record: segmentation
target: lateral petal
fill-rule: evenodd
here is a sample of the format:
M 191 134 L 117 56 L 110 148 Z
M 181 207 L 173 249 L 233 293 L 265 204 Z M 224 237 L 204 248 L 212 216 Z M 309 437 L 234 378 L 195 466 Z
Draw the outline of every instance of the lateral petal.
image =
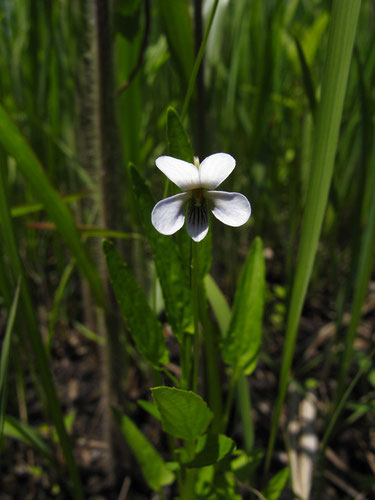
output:
M 234 193 L 219 191 L 207 191 L 206 194 L 207 198 L 211 201 L 211 210 L 215 217 L 222 222 L 230 226 L 237 227 L 246 223 L 251 214 L 251 206 L 246 196 L 239 193 Z
M 156 166 L 173 182 L 181 189 L 184 191 L 190 190 L 199 187 L 200 180 L 198 168 L 194 165 L 185 161 L 168 156 L 162 156 L 155 159 Z
M 199 166 L 199 171 L 201 187 L 208 189 L 214 189 L 218 186 L 228 177 L 235 167 L 236 163 L 235 159 L 231 155 L 224 153 L 216 153 L 205 158 Z
M 190 198 L 190 193 L 181 193 L 159 201 L 154 207 L 151 214 L 151 221 L 156 230 L 162 234 L 166 235 L 170 235 L 175 233 L 183 226 L 185 218 L 184 209 L 184 204 Z

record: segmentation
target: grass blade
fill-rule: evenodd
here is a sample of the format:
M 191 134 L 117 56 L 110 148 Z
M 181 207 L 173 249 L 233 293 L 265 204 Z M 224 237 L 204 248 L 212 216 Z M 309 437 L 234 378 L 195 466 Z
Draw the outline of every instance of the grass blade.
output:
M 42 167 L 34 153 L 11 118 L 0 104 L 0 142 L 3 146 L 6 152 L 14 158 L 19 168 L 29 185 L 35 196 L 43 205 L 75 257 L 79 268 L 90 284 L 94 295 L 96 299 L 100 304 L 104 303 L 103 291 L 98 274 L 88 259 L 79 237 L 74 221 L 71 214 L 61 199 L 58 193 L 53 188 L 44 172 Z
M 277 401 L 274 411 L 264 471 L 268 471 L 275 442 L 279 419 L 288 384 L 295 346 L 299 321 L 313 266 L 330 187 L 346 88 L 353 46 L 361 0 L 335 0 L 333 6 L 329 36 L 326 62 L 323 74 L 322 95 L 317 111 L 317 120 L 314 141 L 312 165 L 305 209 L 302 224 L 302 231 L 296 272 L 291 295 Z
M 0 372 L 0 441 L 3 432 L 4 420 L 6 407 L 7 391 L 7 377 L 11 339 L 18 303 L 20 287 L 20 279 L 19 281 L 14 296 L 13 302 L 10 310 L 4 338 L 2 345 L 1 357 Z

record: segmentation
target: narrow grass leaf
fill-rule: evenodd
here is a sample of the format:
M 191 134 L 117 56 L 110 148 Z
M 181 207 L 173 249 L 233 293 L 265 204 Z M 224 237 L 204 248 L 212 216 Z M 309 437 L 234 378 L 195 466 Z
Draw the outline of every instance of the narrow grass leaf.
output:
M 151 489 L 159 492 L 163 487 L 172 483 L 175 478 L 173 473 L 169 470 L 164 461 L 154 447 L 138 428 L 132 420 L 128 416 L 121 414 L 118 410 L 113 409 L 114 416 L 119 425 L 123 435 L 131 449 L 142 471 L 144 478 Z
M 173 237 L 162 235 L 156 231 L 151 222 L 151 212 L 155 204 L 155 201 L 149 188 L 140 174 L 133 166 L 131 172 L 135 193 L 138 205 L 138 210 L 145 235 L 149 243 L 154 260 L 164 299 L 167 317 L 175 335 L 181 343 L 184 330 L 191 329 L 192 321 L 192 310 L 191 293 L 189 275 L 189 270 L 184 268 L 179 256 L 177 247 L 172 238 Z
M 372 188 L 370 204 L 367 222 L 362 239 L 361 244 L 357 271 L 355 279 L 354 294 L 353 302 L 350 321 L 345 340 L 343 353 L 340 365 L 339 379 L 336 394 L 336 400 L 341 397 L 344 391 L 351 361 L 353 352 L 353 346 L 358 327 L 361 317 L 361 310 L 368 290 L 368 286 L 374 264 L 375 246 L 375 175 L 372 175 Z
M 45 396 L 44 401 L 49 413 L 53 419 L 72 482 L 73 490 L 72 494 L 75 499 L 79 500 L 83 499 L 83 493 L 80 479 L 77 467 L 75 461 L 70 440 L 65 427 L 63 416 L 58 399 L 46 352 L 39 329 L 34 307 L 26 278 L 23 271 L 23 267 L 19 256 L 16 239 L 10 214 L 5 187 L 6 185 L 3 165 L 1 161 L 4 155 L 0 155 L 0 223 L 1 237 L 3 244 L 3 250 L 9 261 L 11 273 L 13 276 L 22 276 L 22 283 L 20 289 L 20 303 L 22 306 L 22 312 L 28 331 L 28 337 L 39 373 Z
M 28 144 L 15 124 L 0 104 L 0 144 L 2 144 L 6 152 L 14 158 L 18 167 L 23 175 L 34 195 L 43 205 L 75 257 L 79 268 L 90 284 L 94 295 L 96 299 L 100 304 L 104 304 L 104 297 L 102 287 L 99 276 L 89 260 L 81 242 L 73 219 L 71 214 L 62 200 L 50 183 L 40 163 Z
M 187 87 L 192 70 L 194 61 L 194 42 L 193 29 L 190 15 L 188 2 L 185 0 L 175 0 L 171 2 L 168 0 L 159 0 L 158 3 L 161 16 L 165 29 L 169 45 L 171 52 L 180 74 Z
M 163 386 L 151 388 L 152 395 L 160 413 L 162 422 L 163 430 L 172 436 L 187 440 L 192 440 L 198 437 L 205 432 L 212 419 L 213 415 L 206 403 L 200 396 L 193 392 L 170 387 Z
M 169 361 L 169 357 L 162 331 L 162 328 L 156 317 L 154 312 L 150 307 L 144 294 L 135 279 L 127 264 L 119 254 L 112 243 L 108 241 L 103 241 L 103 249 L 106 259 L 111 283 L 123 317 L 135 343 L 141 354 L 157 369 L 162 365 L 166 365 Z
M 328 197 L 332 176 L 345 94 L 353 46 L 361 0 L 335 0 L 333 4 L 325 67 L 324 66 L 321 98 L 317 110 L 317 116 L 313 147 L 313 156 L 306 202 L 306 206 L 302 222 L 302 230 L 296 270 L 289 307 L 285 340 L 277 400 L 272 421 L 270 438 L 265 463 L 265 471 L 268 470 L 275 441 L 280 416 L 287 389 L 297 335 L 299 321 L 314 262 Z
M 271 478 L 266 487 L 262 492 L 262 496 L 268 500 L 278 500 L 282 492 L 285 487 L 289 477 L 290 472 L 289 468 L 285 468 L 280 470 L 276 475 Z
M 223 340 L 221 344 L 223 360 L 235 369 L 241 369 L 247 375 L 253 372 L 256 366 L 259 354 L 261 343 L 262 324 L 265 282 L 265 265 L 263 253 L 263 247 L 261 239 L 257 237 L 254 242 L 248 256 L 242 272 L 235 296 L 232 315 L 230 324 L 228 334 Z
M 180 117 L 174 108 L 170 106 L 167 112 L 167 129 L 168 151 L 170 156 L 183 160 L 192 164 L 194 160 L 194 155 L 190 140 L 182 124 Z
M 7 392 L 7 377 L 9 361 L 11 340 L 12 333 L 17 310 L 20 287 L 20 281 L 19 281 L 15 292 L 13 301 L 9 313 L 6 330 L 2 344 L 0 367 L 0 441 L 3 432 L 4 420 L 6 408 Z
M 226 336 L 230 322 L 231 314 L 231 310 L 226 298 L 210 274 L 205 276 L 204 283 L 208 300 L 211 306 L 219 326 L 222 338 Z
M 308 99 L 312 115 L 315 117 L 316 109 L 316 100 L 314 86 L 312 76 L 301 45 L 298 39 L 294 38 L 295 43 L 299 60 L 301 67 L 303 79 L 306 95 Z
M 33 447 L 38 453 L 49 461 L 49 463 L 56 467 L 56 462 L 54 453 L 52 450 L 41 436 L 39 432 L 25 423 L 10 416 L 5 416 L 4 429 L 4 435 L 9 438 L 19 440 Z

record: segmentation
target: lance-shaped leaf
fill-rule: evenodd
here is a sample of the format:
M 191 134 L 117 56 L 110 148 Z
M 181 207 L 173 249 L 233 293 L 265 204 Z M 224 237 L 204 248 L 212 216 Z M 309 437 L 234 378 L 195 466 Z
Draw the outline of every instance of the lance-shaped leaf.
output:
M 141 354 L 156 368 L 168 363 L 169 359 L 168 353 L 163 335 L 161 326 L 152 310 L 149 306 L 145 297 L 128 266 L 116 250 L 113 244 L 106 240 L 103 243 L 103 249 L 106 259 L 110 278 L 115 294 L 118 303 L 125 321 L 135 343 Z
M 156 202 L 153 197 L 148 186 L 135 167 L 131 167 L 131 172 L 135 194 L 139 209 L 139 214 L 144 232 L 150 245 L 162 291 L 164 299 L 167 317 L 178 340 L 181 341 L 183 332 L 191 326 L 192 322 L 192 306 L 190 285 L 188 271 L 184 269 L 181 261 L 179 257 L 177 247 L 172 238 L 162 235 L 156 231 L 151 222 L 151 212 Z
M 20 287 L 20 279 L 14 295 L 13 303 L 10 310 L 6 329 L 2 345 L 0 369 L 0 440 L 2 435 L 3 429 L 7 395 L 7 376 L 12 332 L 17 310 Z
M 164 386 L 151 389 L 153 397 L 161 416 L 162 426 L 164 431 L 173 436 L 187 440 L 192 440 L 198 437 L 205 432 L 212 419 L 213 415 L 206 403 L 200 396 L 193 392 Z
M 162 487 L 171 484 L 174 480 L 174 475 L 165 463 L 154 447 L 138 428 L 130 418 L 114 409 L 113 410 L 116 419 L 127 442 L 135 456 L 145 479 L 150 488 L 156 491 L 161 491 Z
M 251 374 L 255 367 L 258 359 L 261 343 L 261 339 L 263 308 L 265 281 L 265 266 L 262 242 L 260 238 L 256 238 L 249 253 L 236 291 L 232 315 L 228 333 L 222 343 L 222 354 L 224 361 L 235 369 L 242 369 L 245 375 Z
M 287 467 L 278 472 L 269 482 L 266 487 L 262 492 L 263 497 L 269 500 L 278 500 L 284 488 L 289 477 L 290 469 Z

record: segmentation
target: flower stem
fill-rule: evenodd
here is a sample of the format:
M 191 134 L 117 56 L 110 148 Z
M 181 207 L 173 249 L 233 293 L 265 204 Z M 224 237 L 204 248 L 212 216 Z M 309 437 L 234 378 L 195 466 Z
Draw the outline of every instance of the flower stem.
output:
M 192 293 L 193 309 L 194 331 L 194 348 L 193 371 L 193 379 L 192 388 L 194 392 L 197 392 L 198 371 L 199 363 L 199 271 L 198 264 L 198 243 L 192 242 L 191 272 L 191 283 Z

